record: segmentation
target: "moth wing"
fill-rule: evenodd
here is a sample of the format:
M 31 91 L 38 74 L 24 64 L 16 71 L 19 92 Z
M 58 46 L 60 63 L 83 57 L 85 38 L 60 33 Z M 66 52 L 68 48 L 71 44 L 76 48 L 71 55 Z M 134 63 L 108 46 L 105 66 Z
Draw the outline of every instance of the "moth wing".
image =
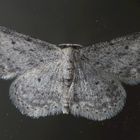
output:
M 15 106 L 19 109 L 21 113 L 36 118 L 43 116 L 58 114 L 62 112 L 61 98 L 62 94 L 63 87 L 62 78 L 62 68 L 60 65 L 62 64 L 59 62 L 52 62 L 45 66 L 35 68 L 26 72 L 26 73 L 18 77 L 12 84 L 10 88 L 10 97 Z
M 60 53 L 59 48 L 58 49 L 55 45 L 36 39 L 32 38 L 26 35 L 24 35 L 0 26 L 0 78 L 4 79 L 8 79 L 13 78 L 20 74 L 25 72 L 25 71 L 37 66 L 40 64 L 45 63 L 52 61 L 54 61 L 58 58 L 60 57 Z
M 98 43 L 90 47 L 86 47 L 81 50 L 83 55 L 87 58 L 94 67 L 94 68 L 99 69 L 105 71 L 109 73 L 115 74 L 121 81 L 127 84 L 138 84 L 140 81 L 140 33 L 137 33 L 133 34 L 122 37 L 112 40 L 109 42 Z
M 78 116 L 82 116 L 89 119 L 101 121 L 102 120 L 108 119 L 114 116 L 119 112 L 121 111 L 125 103 L 126 96 L 126 92 L 125 91 L 119 82 L 110 75 L 106 73 L 98 72 L 90 65 L 85 63 L 86 64 L 80 64 L 76 70 L 75 71 L 75 76 L 70 92 L 73 93 L 74 97 L 72 101 L 70 106 L 70 110 L 72 114 Z

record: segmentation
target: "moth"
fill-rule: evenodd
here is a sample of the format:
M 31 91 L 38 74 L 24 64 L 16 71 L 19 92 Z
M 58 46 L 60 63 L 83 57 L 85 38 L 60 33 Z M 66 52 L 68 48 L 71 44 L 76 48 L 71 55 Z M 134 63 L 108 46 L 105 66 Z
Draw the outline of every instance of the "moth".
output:
M 34 118 L 44 117 L 49 115 L 53 115 L 62 113 L 67 114 L 71 114 L 93 120 L 98 121 L 109 119 L 119 113 L 122 109 L 126 100 L 126 93 L 122 85 L 122 83 L 133 85 L 140 83 L 140 33 L 136 33 L 122 37 L 114 39 L 108 42 L 97 43 L 86 47 L 76 44 L 64 44 L 54 45 L 38 39 L 35 39 L 29 36 L 18 33 L 4 27 L 0 27 L 0 78 L 5 80 L 14 79 L 10 87 L 9 94 L 14 105 L 19 109 L 21 113 Z

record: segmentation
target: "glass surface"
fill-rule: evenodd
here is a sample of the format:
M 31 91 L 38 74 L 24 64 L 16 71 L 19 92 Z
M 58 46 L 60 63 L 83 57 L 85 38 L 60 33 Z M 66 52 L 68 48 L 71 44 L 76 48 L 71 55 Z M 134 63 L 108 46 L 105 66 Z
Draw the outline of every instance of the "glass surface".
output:
M 84 45 L 89 45 L 97 42 L 109 40 L 124 35 L 131 33 L 140 31 L 140 1 L 136 0 L 68 0 L 11 0 L 2 0 L 0 3 L 0 25 L 8 27 L 24 34 L 27 34 L 32 36 L 55 44 L 64 43 L 76 43 Z M 0 140 L 91 140 L 140 140 L 140 86 L 125 86 L 127 94 L 127 100 L 124 109 L 115 117 L 109 120 L 98 122 L 88 120 L 84 118 L 67 115 L 49 116 L 44 118 L 34 119 L 25 116 L 20 113 L 11 102 L 9 98 L 9 88 L 12 81 L 8 81 L 0 80 Z

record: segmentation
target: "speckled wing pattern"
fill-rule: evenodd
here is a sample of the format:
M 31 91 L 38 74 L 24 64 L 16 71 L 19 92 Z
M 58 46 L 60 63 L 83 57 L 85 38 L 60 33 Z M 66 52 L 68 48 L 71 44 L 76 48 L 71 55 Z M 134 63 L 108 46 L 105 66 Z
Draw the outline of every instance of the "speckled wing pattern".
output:
M 96 70 L 94 67 L 87 63 L 82 63 L 78 68 L 78 64 L 76 70 L 75 77 L 71 90 L 74 94 L 74 99 L 72 103 L 71 104 L 71 113 L 77 116 L 82 116 L 89 119 L 96 120 L 103 120 L 111 118 L 111 117 L 116 115 L 123 107 L 125 103 L 126 96 L 126 92 L 125 91 L 121 85 L 121 83 L 114 78 L 112 74 L 112 76 L 107 73 L 105 73 L 102 71 Z
M 93 45 L 91 48 L 91 46 L 89 47 L 83 48 L 82 52 L 87 59 L 88 57 L 90 61 L 93 66 L 97 69 L 98 69 L 108 72 L 106 73 L 110 73 L 115 74 L 116 78 L 117 76 L 119 80 L 127 84 L 133 85 L 134 84 L 138 84 L 140 81 L 140 33 L 135 33 L 130 35 L 129 35 L 115 39 L 114 39 L 109 42 L 98 43 Z
M 36 39 L 30 37 L 16 32 L 8 29 L 4 27 L 0 27 L 0 78 L 5 79 L 10 79 L 15 77 L 19 75 L 32 68 L 42 64 L 46 62 L 58 60 L 56 59 L 60 57 L 59 50 L 59 48 L 52 44 Z
M 62 93 L 63 89 L 63 85 L 61 81 L 62 74 L 61 69 L 60 63 L 59 61 L 57 62 L 52 62 L 47 65 L 44 66 L 44 65 L 37 67 L 27 71 L 26 73 L 18 77 L 12 84 L 10 88 L 10 97 L 13 102 L 15 105 L 22 113 L 32 117 L 37 117 L 57 114 L 62 113 L 61 100 Z
M 88 47 L 77 47 L 77 45 L 73 44 L 54 45 L 16 32 L 8 29 L 4 27 L 0 27 L 0 78 L 8 80 L 9 79 L 15 78 L 10 87 L 10 97 L 15 106 L 20 110 L 20 112 L 34 118 L 63 113 L 70 113 L 76 116 L 81 116 L 93 120 L 97 120 L 99 121 L 111 118 L 121 111 L 125 103 L 126 97 L 126 93 L 121 83 L 122 82 L 129 84 L 138 84 L 140 81 L 140 60 L 139 56 L 140 52 L 140 34 L 138 33 L 115 39 L 109 42 L 98 43 Z

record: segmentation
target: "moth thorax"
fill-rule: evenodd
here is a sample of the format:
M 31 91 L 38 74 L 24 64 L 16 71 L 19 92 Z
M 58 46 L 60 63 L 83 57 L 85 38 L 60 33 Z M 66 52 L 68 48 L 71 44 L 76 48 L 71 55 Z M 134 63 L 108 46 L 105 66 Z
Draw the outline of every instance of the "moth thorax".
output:
M 72 83 L 73 77 L 74 63 L 74 58 L 73 57 L 74 53 L 73 52 L 73 48 L 70 47 L 68 48 L 63 49 L 64 56 L 63 57 L 63 80 L 64 84 L 68 87 L 70 87 L 71 83 Z

